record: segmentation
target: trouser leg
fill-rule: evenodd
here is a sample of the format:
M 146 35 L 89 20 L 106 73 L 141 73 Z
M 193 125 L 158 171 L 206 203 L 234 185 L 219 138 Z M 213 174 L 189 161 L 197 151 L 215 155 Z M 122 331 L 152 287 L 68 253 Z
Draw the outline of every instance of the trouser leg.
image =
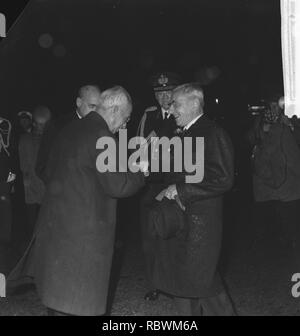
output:
M 153 290 L 155 289 L 151 281 L 151 273 L 153 269 L 154 258 L 155 254 L 155 239 L 150 235 L 149 231 L 148 222 L 147 220 L 148 216 L 149 208 L 154 201 L 159 192 L 163 189 L 163 185 L 155 184 L 153 185 L 149 185 L 145 191 L 140 204 L 140 220 L 142 228 L 142 243 L 144 256 L 146 276 L 149 284 L 149 288 Z
M 197 299 L 189 298 L 175 297 L 174 300 L 179 317 L 180 316 L 202 316 L 202 311 L 200 306 L 198 305 L 197 307 Z
M 199 304 L 201 307 L 203 312 L 203 316 L 236 316 L 232 302 L 227 292 L 225 291 L 224 291 L 219 294 L 215 296 L 207 298 L 199 299 Z
M 237 316 L 231 299 L 225 288 L 221 293 L 214 296 L 209 297 L 205 298 L 185 298 L 175 297 L 174 300 L 179 315 L 182 316 Z

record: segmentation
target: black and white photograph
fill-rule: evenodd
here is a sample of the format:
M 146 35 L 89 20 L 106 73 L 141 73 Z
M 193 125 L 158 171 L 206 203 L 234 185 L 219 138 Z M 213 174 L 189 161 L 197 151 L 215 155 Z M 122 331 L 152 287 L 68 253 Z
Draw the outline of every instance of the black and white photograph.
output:
M 167 330 L 197 331 L 201 329 L 201 316 L 300 316 L 300 0 L 285 0 L 0 0 L 0 316 L 90 316 L 106 318 L 99 331 L 130 333 Z M 129 324 L 115 322 L 117 317 L 128 317 Z

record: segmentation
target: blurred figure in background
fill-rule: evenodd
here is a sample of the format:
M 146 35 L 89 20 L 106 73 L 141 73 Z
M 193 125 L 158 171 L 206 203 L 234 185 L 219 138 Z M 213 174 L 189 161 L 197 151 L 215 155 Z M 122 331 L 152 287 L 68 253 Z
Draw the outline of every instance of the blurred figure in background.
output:
M 267 100 L 268 106 L 264 112 L 258 117 L 248 135 L 250 141 L 254 148 L 252 157 L 253 167 L 253 180 L 254 198 L 256 202 L 255 213 L 255 226 L 258 226 L 261 236 L 267 222 L 272 224 L 272 228 L 276 227 L 276 221 L 280 233 L 281 241 L 284 245 L 285 251 L 288 249 L 294 255 L 293 262 L 299 258 L 299 238 L 300 228 L 299 224 L 300 212 L 300 153 L 299 146 L 300 142 L 299 129 L 288 117 L 284 115 L 284 101 L 282 96 L 278 94 L 272 96 Z
M 25 200 L 27 212 L 28 226 L 27 234 L 29 239 L 31 238 L 37 218 L 40 205 L 44 196 L 45 188 L 44 184 L 40 178 L 35 174 L 35 166 L 42 136 L 43 135 L 46 123 L 51 119 L 51 112 L 46 106 L 39 106 L 34 110 L 32 132 L 23 134 L 20 139 L 19 146 L 19 151 L 20 165 L 23 176 L 25 195 Z
M 31 133 L 32 129 L 32 113 L 31 113 L 27 111 L 22 111 L 18 113 L 18 121 L 19 133 L 22 134 Z
M 16 177 L 16 167 L 14 145 L 13 140 L 11 135 L 12 129 L 10 121 L 1 117 L 0 118 L 0 272 L 4 272 L 7 266 L 6 253 L 6 249 L 11 241 L 12 220 L 11 201 L 11 192 L 13 187 L 13 183 Z

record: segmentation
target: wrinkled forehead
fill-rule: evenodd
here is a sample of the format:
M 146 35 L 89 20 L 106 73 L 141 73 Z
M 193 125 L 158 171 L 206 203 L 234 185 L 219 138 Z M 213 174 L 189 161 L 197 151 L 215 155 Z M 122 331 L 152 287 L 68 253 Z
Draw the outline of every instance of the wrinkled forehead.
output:
M 179 102 L 183 102 L 187 100 L 187 95 L 180 91 L 175 91 L 172 93 L 172 97 L 173 101 Z

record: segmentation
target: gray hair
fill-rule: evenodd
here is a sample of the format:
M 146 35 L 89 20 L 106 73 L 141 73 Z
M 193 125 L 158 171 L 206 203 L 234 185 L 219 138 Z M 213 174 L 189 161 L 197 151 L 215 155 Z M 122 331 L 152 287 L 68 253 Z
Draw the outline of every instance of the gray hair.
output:
M 127 104 L 132 105 L 132 100 L 129 94 L 123 87 L 119 86 L 115 86 L 115 87 L 108 89 L 101 94 L 101 104 L 104 109 L 108 109 L 115 106 L 122 106 L 123 104 Z
M 204 107 L 204 92 L 201 86 L 197 83 L 186 83 L 175 88 L 173 91 L 174 94 L 182 94 L 187 95 L 192 99 L 198 99 L 202 108 Z

